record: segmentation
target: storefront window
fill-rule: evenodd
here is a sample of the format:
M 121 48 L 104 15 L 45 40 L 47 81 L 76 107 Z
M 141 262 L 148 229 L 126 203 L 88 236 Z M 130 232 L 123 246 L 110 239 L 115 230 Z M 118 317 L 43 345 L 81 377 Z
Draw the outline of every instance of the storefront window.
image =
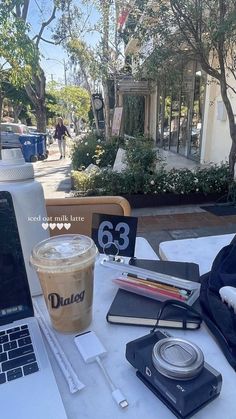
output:
M 187 147 L 188 141 L 187 143 L 188 137 L 188 106 L 187 95 L 183 93 L 181 95 L 181 105 L 180 120 L 179 139 L 179 143 L 178 152 L 183 155 L 187 155 Z
M 200 155 L 200 144 L 201 136 L 202 120 L 204 101 L 204 82 L 202 72 L 199 67 L 197 67 L 195 73 L 194 93 L 192 114 L 191 129 L 190 143 L 189 152 L 189 156 L 199 161 Z
M 175 84 L 166 90 L 165 98 L 160 97 L 159 129 L 159 133 L 162 134 L 163 139 L 162 143 L 165 148 L 189 158 L 199 161 L 200 157 L 200 147 L 202 122 L 204 99 L 204 85 L 205 81 L 199 65 L 193 61 L 189 61 L 183 70 L 181 79 L 177 79 Z
M 170 150 L 177 152 L 178 150 L 178 143 L 179 127 L 180 107 L 180 102 L 177 96 L 176 95 L 172 95 L 171 102 L 171 108 L 170 127 L 170 142 L 169 146 Z

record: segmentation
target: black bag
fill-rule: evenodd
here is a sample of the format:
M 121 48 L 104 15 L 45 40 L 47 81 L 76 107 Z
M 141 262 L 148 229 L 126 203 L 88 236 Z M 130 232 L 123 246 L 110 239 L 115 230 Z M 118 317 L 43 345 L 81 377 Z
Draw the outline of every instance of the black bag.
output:
M 224 286 L 231 286 L 236 287 L 236 235 L 230 244 L 221 249 L 217 255 L 212 265 L 211 271 L 201 276 L 200 280 L 201 282 L 200 301 L 202 310 L 202 317 L 210 330 L 216 338 L 230 365 L 236 370 L 236 315 L 233 310 L 229 308 L 227 304 L 222 302 L 219 292 L 220 288 Z

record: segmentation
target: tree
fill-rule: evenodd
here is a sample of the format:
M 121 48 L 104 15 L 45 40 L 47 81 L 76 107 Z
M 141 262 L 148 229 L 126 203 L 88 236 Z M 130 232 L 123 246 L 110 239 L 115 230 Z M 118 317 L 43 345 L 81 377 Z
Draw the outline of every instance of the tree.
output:
M 28 42 L 28 35 L 29 27 L 22 19 L 18 19 L 12 10 L 16 2 L 10 1 L 6 1 L 0 4 L 0 55 L 1 59 L 0 70 L 0 118 L 2 114 L 2 105 L 5 94 L 6 82 L 9 82 L 13 84 L 17 87 L 22 87 L 25 81 L 30 81 L 31 69 L 37 62 L 37 53 L 33 44 Z M 0 137 L 0 159 L 1 157 L 1 135 Z M 20 6 L 20 1 L 16 3 Z
M 84 34 L 90 30 L 88 22 L 92 8 L 85 17 L 84 15 L 79 7 L 70 0 L 65 0 L 65 6 L 61 17 L 59 20 L 58 25 L 54 33 L 54 38 L 55 42 L 62 44 L 66 50 L 74 67 L 82 76 L 84 80 L 85 86 L 90 96 L 91 104 L 95 123 L 97 132 L 99 132 L 98 120 L 97 115 L 92 98 L 94 91 L 93 86 L 95 81 L 100 78 L 99 63 L 94 51 L 93 48 L 89 47 L 83 38 Z
M 45 74 L 38 61 L 37 70 L 32 72 L 30 82 L 25 84 L 25 88 L 28 96 L 32 103 L 35 109 L 37 124 L 37 128 L 39 132 L 46 132 L 46 105 L 45 101 L 46 81 Z M 28 42 L 32 41 L 39 56 L 39 44 L 41 40 L 44 40 L 43 35 L 45 29 L 55 18 L 57 7 L 59 2 L 55 0 L 52 5 L 52 10 L 50 15 L 48 19 L 42 22 L 40 29 L 37 35 L 36 35 Z M 25 0 L 21 2 L 21 7 L 17 5 L 15 10 L 17 18 L 25 22 L 27 21 L 28 11 L 30 0 Z
M 47 91 L 50 96 L 47 105 L 48 109 L 56 115 L 59 116 L 63 115 L 65 117 L 69 113 L 72 119 L 75 124 L 77 130 L 77 121 L 82 118 L 87 120 L 90 107 L 90 98 L 89 94 L 87 90 L 81 87 L 77 86 L 66 86 L 60 87 L 56 82 L 49 82 Z
M 102 82 L 104 102 L 105 126 L 105 135 L 108 140 L 110 136 L 110 103 L 109 98 L 110 94 L 109 89 L 109 82 L 112 77 L 116 86 L 117 82 L 118 67 L 121 67 L 119 59 L 120 52 L 118 47 L 119 39 L 117 35 L 117 27 L 120 5 L 120 1 L 110 0 L 88 0 L 84 2 L 89 6 L 91 10 L 96 7 L 99 13 L 100 18 L 96 23 L 91 26 L 88 24 L 90 11 L 86 17 L 71 0 L 66 0 L 67 5 L 61 19 L 55 35 L 55 39 L 63 44 L 71 58 L 72 62 L 78 64 L 79 70 L 82 74 L 86 84 L 86 87 L 90 94 L 93 113 L 97 130 L 99 131 L 97 117 L 97 115 L 92 98 L 92 94 L 96 93 L 93 87 L 94 81 Z M 100 35 L 100 41 L 96 48 L 89 47 L 85 40 L 85 34 L 89 32 L 98 32 Z
M 24 79 L 25 88 L 28 96 L 35 109 L 38 130 L 43 133 L 46 129 L 46 116 L 45 93 L 46 81 L 44 73 L 40 65 L 40 50 L 39 45 L 41 41 L 55 43 L 44 38 L 44 31 L 51 23 L 55 18 L 56 10 L 64 6 L 64 0 L 51 0 L 51 11 L 48 18 L 42 21 L 40 28 L 37 34 L 31 38 L 29 32 L 30 26 L 28 22 L 28 13 L 30 4 L 30 0 L 7 0 L 0 7 L 0 41 L 3 41 L 0 47 L 0 56 L 5 58 L 6 62 L 10 67 L 15 77 L 23 79 L 23 75 L 27 75 Z M 27 70 L 27 74 L 22 73 L 24 69 Z
M 3 83 L 4 95 L 4 97 L 10 101 L 13 108 L 14 118 L 14 122 L 17 123 L 18 121 L 19 116 L 23 109 L 27 109 L 31 104 L 30 100 L 29 99 L 23 86 L 19 86 L 17 87 L 13 84 L 8 81 L 7 81 Z
M 93 91 L 92 87 L 92 83 L 99 77 L 99 68 L 92 49 L 87 46 L 85 42 L 77 38 L 72 37 L 67 43 L 66 47 L 69 55 L 73 63 L 78 63 L 80 71 L 82 74 L 85 81 L 86 88 L 89 94 L 93 113 L 95 123 L 97 132 L 99 132 L 99 128 L 97 114 L 92 97 Z
M 183 57 L 198 60 L 203 70 L 220 86 L 221 96 L 227 112 L 232 143 L 229 156 L 230 177 L 234 178 L 234 170 L 236 159 L 236 126 L 235 122 L 231 96 L 236 94 L 236 57 L 235 53 L 236 43 L 236 4 L 234 0 L 189 0 L 187 3 L 186 0 L 155 0 L 154 4 L 156 8 L 147 9 L 146 13 L 148 17 L 145 34 L 146 38 L 153 38 L 155 43 L 156 53 L 164 54 L 165 58 L 159 66 L 163 66 L 163 62 L 170 63 L 171 57 Z M 141 30 L 144 37 L 144 25 Z
M 104 96 L 104 103 L 105 125 L 105 136 L 108 141 L 110 137 L 110 114 L 109 93 L 108 78 L 109 74 L 109 70 L 108 65 L 110 56 L 109 51 L 109 26 L 110 22 L 111 0 L 100 0 L 100 6 L 102 14 L 102 37 L 101 42 L 102 50 L 101 48 L 102 55 L 101 59 L 102 75 L 102 81 Z

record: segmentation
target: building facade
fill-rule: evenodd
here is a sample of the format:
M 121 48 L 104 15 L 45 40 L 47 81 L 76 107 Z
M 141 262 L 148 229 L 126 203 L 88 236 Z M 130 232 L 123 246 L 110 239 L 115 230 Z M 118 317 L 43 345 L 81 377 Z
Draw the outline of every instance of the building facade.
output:
M 171 80 L 166 80 L 162 75 L 161 79 L 158 74 L 150 79 L 145 74 L 145 67 L 155 50 L 155 40 L 151 38 L 142 42 L 135 37 L 135 31 L 126 44 L 125 53 L 129 59 L 134 77 L 136 73 L 137 67 L 143 69 L 143 77 L 149 83 L 149 90 L 145 92 L 144 129 L 144 134 L 153 138 L 154 142 L 159 146 L 201 163 L 219 163 L 228 161 L 231 144 L 229 125 L 226 110 L 221 97 L 219 84 L 204 72 L 198 62 L 192 59 L 184 62 L 179 67 L 178 75 Z M 235 93 L 229 89 L 230 98 L 236 117 L 236 102 Z M 236 78 L 231 77 L 228 83 L 236 89 Z

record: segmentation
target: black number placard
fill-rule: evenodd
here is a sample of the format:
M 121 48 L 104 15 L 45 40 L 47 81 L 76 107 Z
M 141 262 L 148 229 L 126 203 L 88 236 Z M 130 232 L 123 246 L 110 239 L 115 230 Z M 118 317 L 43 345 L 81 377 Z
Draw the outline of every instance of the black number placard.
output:
M 134 217 L 119 216 L 107 214 L 98 214 L 94 213 L 92 220 L 92 237 L 97 246 L 100 253 L 105 253 L 109 255 L 118 255 L 131 257 L 134 256 L 136 234 L 137 230 L 137 223 L 138 219 Z

